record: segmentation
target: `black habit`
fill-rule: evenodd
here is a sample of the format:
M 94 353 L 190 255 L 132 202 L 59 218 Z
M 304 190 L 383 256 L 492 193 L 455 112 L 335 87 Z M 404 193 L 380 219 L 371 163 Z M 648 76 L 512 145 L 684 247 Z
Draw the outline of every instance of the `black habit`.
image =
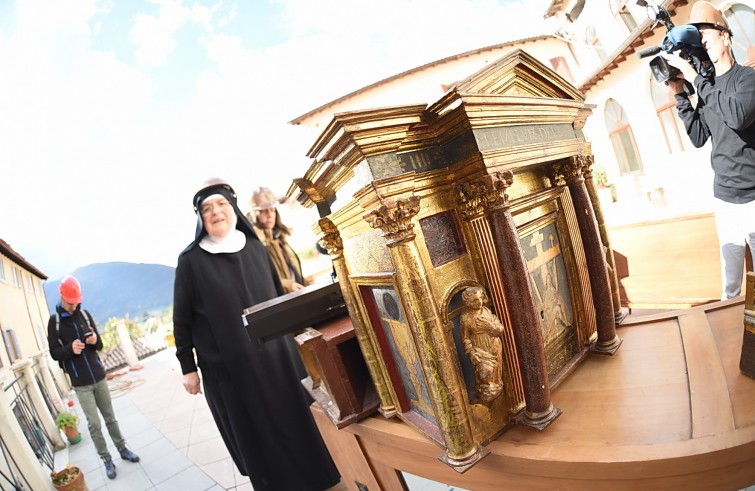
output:
M 204 392 L 216 424 L 239 471 L 249 477 L 255 491 L 320 491 L 339 483 L 339 475 L 310 413 L 308 396 L 302 387 L 297 369 L 301 364 L 287 337 L 274 339 L 263 344 L 251 343 L 242 322 L 242 310 L 279 295 L 282 290 L 267 251 L 257 238 L 246 231 L 248 223 L 238 210 L 234 199 L 233 204 L 239 217 L 237 227 L 246 234 L 246 244 L 239 252 L 212 254 L 197 246 L 198 240 L 180 255 L 177 266 L 174 289 L 174 332 L 177 356 L 184 374 L 201 370 Z

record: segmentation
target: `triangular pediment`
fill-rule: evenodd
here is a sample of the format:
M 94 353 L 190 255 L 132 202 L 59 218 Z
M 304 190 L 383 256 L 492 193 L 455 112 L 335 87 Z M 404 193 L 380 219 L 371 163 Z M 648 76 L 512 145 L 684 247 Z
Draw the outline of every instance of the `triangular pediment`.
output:
M 454 85 L 451 91 L 460 94 L 477 94 L 538 97 L 584 101 L 584 95 L 554 71 L 523 50 L 517 49 Z

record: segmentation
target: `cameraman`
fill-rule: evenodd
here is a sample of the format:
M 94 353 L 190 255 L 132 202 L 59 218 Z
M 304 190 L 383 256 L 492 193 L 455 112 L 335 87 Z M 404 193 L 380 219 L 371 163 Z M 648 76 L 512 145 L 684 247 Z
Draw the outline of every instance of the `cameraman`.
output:
M 691 10 L 689 23 L 696 26 L 700 31 L 703 45 L 715 68 L 715 77 L 705 78 L 696 73 L 688 63 L 681 61 L 675 64 L 695 86 L 698 96 L 697 106 L 693 107 L 684 89 L 684 78 L 676 78 L 668 81 L 677 101 L 676 108 L 693 145 L 699 148 L 712 138 L 711 163 L 714 174 L 713 186 L 715 215 L 723 268 L 722 275 L 723 299 L 740 296 L 744 267 L 745 243 L 749 244 L 751 254 L 755 258 L 755 123 L 755 70 L 740 65 L 735 61 L 732 50 L 732 35 L 727 22 L 719 10 L 707 1 L 697 1 Z

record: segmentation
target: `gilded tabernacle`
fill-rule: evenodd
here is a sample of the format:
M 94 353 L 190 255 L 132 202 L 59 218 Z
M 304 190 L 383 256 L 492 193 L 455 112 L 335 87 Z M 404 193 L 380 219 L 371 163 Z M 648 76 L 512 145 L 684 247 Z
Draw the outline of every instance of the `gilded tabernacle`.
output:
M 295 180 L 288 194 L 306 206 L 316 206 L 321 217 L 315 227 L 332 258 L 357 342 L 385 417 L 398 417 L 445 449 L 439 458 L 461 473 L 488 454 L 485 445 L 515 423 L 545 430 L 562 412 L 551 401 L 550 393 L 589 353 L 614 354 L 621 344 L 615 328 L 617 310 L 612 251 L 605 235 L 591 177 L 593 158 L 581 130 L 591 110 L 580 93 L 550 69 L 522 51 L 516 51 L 454 85 L 435 103 L 337 113 L 308 153 L 314 163 L 303 177 Z

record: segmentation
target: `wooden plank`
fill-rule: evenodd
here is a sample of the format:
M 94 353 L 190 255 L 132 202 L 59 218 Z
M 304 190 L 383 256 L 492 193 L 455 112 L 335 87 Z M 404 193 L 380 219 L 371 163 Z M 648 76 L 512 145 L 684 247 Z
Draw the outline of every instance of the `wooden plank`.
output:
M 363 452 L 359 474 L 350 475 L 350 482 L 377 482 L 382 488 L 368 485 L 368 489 L 392 489 L 392 479 L 402 485 L 398 470 L 457 487 L 479 491 L 504 489 L 535 490 L 696 490 L 742 489 L 755 483 L 755 381 L 736 374 L 737 353 L 741 348 L 741 317 L 744 303 L 741 298 L 683 311 L 676 317 L 620 328 L 624 343 L 615 356 L 591 356 L 553 392 L 554 404 L 564 409 L 563 415 L 544 431 L 515 426 L 487 445 L 491 453 L 462 475 L 438 460 L 444 449 L 399 420 L 374 416 L 340 430 L 338 435 L 355 443 L 330 453 Z M 727 389 L 738 406 L 737 426 L 733 422 L 730 404 Z M 334 426 L 325 416 L 317 423 Z
M 680 316 L 679 321 L 684 347 L 688 375 L 692 421 L 692 437 L 696 438 L 729 432 L 734 429 L 734 421 L 726 378 L 715 339 L 705 313 L 700 311 L 696 311 L 689 314 Z
M 607 221 L 608 231 L 614 253 L 619 284 L 622 305 L 638 308 L 679 308 L 720 299 L 720 258 L 713 214 L 702 214 L 634 224 L 613 226 Z
M 707 312 L 709 323 L 718 327 L 713 331 L 717 343 L 728 385 L 735 425 L 738 428 L 755 425 L 755 392 L 751 389 L 755 385 L 755 381 L 742 373 L 739 368 L 744 330 L 743 322 L 744 310 L 744 304 L 738 308 L 733 308 Z
M 341 476 L 341 482 L 347 485 L 349 490 L 358 491 L 358 483 L 366 485 L 368 489 L 380 489 L 378 482 L 371 469 L 365 453 L 364 454 L 357 439 L 353 433 L 338 430 L 332 421 L 317 403 L 313 403 L 310 408 L 316 423 L 325 443 L 328 448 Z
M 477 491 L 506 489 L 529 490 L 637 490 L 704 490 L 741 489 L 755 482 L 755 443 L 752 432 L 739 439 L 713 438 L 701 445 L 669 444 L 624 446 L 617 442 L 605 441 L 603 446 L 583 447 L 577 445 L 558 447 L 532 444 L 529 440 L 511 444 L 498 440 L 489 445 L 491 454 L 465 473 L 459 474 L 438 460 L 440 448 L 425 438 L 417 439 L 404 434 L 401 423 L 372 418 L 359 423 L 359 433 L 371 462 L 398 469 L 439 482 Z

